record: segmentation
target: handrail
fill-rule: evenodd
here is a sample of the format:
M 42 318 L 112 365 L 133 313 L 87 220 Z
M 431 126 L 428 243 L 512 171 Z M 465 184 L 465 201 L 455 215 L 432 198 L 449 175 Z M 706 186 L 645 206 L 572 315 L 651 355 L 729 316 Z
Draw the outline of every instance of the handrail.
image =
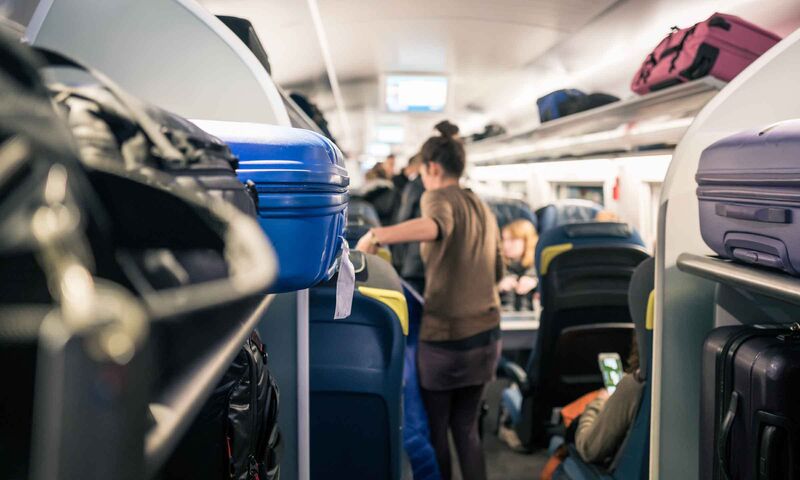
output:
M 743 289 L 789 303 L 800 305 L 800 279 L 782 273 L 736 263 L 732 261 L 711 257 L 687 253 L 682 253 L 677 259 L 678 270 L 733 287 Z
M 262 318 L 275 295 L 266 295 L 248 318 L 230 331 L 227 335 L 219 337 L 215 345 L 191 364 L 189 369 L 155 400 L 150 405 L 150 410 L 156 423 L 146 435 L 145 444 L 145 461 L 146 477 L 151 478 L 157 473 L 174 449 L 202 407 L 247 338 Z

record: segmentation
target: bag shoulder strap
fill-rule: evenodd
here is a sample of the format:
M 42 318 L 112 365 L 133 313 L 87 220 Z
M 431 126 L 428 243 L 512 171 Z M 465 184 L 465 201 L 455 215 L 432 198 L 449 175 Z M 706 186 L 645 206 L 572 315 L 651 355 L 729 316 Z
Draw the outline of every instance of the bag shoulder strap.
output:
M 155 154 L 167 162 L 185 163 L 185 157 L 170 141 L 162 131 L 159 125 L 155 123 L 152 119 L 140 106 L 138 100 L 130 95 L 104 74 L 60 53 L 40 47 L 34 47 L 41 56 L 45 62 L 44 67 L 69 67 L 81 70 L 89 74 L 105 87 L 127 110 L 156 149 Z

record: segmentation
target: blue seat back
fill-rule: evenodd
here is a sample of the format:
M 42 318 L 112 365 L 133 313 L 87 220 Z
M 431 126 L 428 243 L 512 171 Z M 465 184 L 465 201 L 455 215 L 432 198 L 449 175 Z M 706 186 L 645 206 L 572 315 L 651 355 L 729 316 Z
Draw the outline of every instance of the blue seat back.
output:
M 621 480 L 632 478 L 648 478 L 649 461 L 651 404 L 651 385 L 650 376 L 652 357 L 652 346 L 655 293 L 654 289 L 655 261 L 651 258 L 641 263 L 632 276 L 629 297 L 629 304 L 636 331 L 640 363 L 639 378 L 645 382 L 644 391 L 635 420 L 612 466 L 614 478 Z
M 355 252 L 351 254 L 357 272 L 357 282 L 350 317 L 334 320 L 337 276 L 310 290 L 309 328 L 310 356 L 310 392 L 311 478 L 326 478 L 337 472 L 346 476 L 356 472 L 364 478 L 399 479 L 401 463 L 402 382 L 407 312 L 400 279 L 389 264 L 377 257 Z
M 403 421 L 403 442 L 405 451 L 411 465 L 414 480 L 439 480 L 441 477 L 436 458 L 430 439 L 429 427 L 427 415 L 422 398 L 417 372 L 416 355 L 423 308 L 423 297 L 408 284 L 404 282 L 404 292 L 409 310 L 409 331 L 407 339 L 405 355 L 403 395 L 404 416 Z
M 508 224 L 520 219 L 524 219 L 530 221 L 538 230 L 538 219 L 526 202 L 516 199 L 505 199 L 489 197 L 484 199 L 494 214 L 501 229 Z
M 628 305 L 628 291 L 631 277 L 636 267 L 648 256 L 639 235 L 625 224 L 592 222 L 563 225 L 543 233 L 537 246 L 536 263 L 540 278 L 542 311 L 537 339 L 526 369 L 533 392 L 523 400 L 521 422 L 515 426 L 520 439 L 527 445 L 534 446 L 545 441 L 552 408 L 563 406 L 583 394 L 602 386 L 602 378 L 596 364 L 597 352 L 618 352 L 625 359 L 629 353 L 633 328 Z
M 592 221 L 596 217 L 597 213 L 603 209 L 602 205 L 586 200 L 568 199 L 556 201 L 539 209 L 534 213 L 538 219 L 538 229 L 540 234 L 559 226 L 571 223 L 579 223 Z
M 629 293 L 629 304 L 631 316 L 634 321 L 639 351 L 640 361 L 639 378 L 644 381 L 644 390 L 633 422 L 608 472 L 603 471 L 597 466 L 584 463 L 580 458 L 574 446 L 570 446 L 570 455 L 559 468 L 553 479 L 568 477 L 571 480 L 624 480 L 649 478 L 650 425 L 651 413 L 651 383 L 649 376 L 652 357 L 652 339 L 654 308 L 654 286 L 655 260 L 650 257 L 638 266 L 631 279 Z

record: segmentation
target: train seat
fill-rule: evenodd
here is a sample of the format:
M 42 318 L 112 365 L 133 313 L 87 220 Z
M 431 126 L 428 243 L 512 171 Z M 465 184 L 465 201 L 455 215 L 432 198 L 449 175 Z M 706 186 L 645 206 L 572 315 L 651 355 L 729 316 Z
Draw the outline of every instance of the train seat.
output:
M 629 291 L 630 313 L 635 325 L 640 359 L 639 379 L 646 383 L 636 416 L 614 460 L 607 470 L 586 463 L 581 460 L 573 445 L 570 446 L 570 454 L 553 477 L 574 480 L 621 480 L 637 478 L 648 478 L 649 458 L 649 439 L 651 386 L 650 377 L 650 367 L 652 359 L 652 343 L 654 308 L 654 287 L 655 261 L 651 258 L 642 262 L 633 274 Z
M 553 410 L 569 403 L 583 394 L 604 386 L 597 364 L 597 355 L 602 352 L 618 352 L 623 359 L 628 358 L 633 332 L 628 303 L 628 289 L 632 272 L 648 255 L 638 234 L 626 224 L 594 222 L 564 225 L 543 233 L 537 246 L 536 262 L 540 277 L 542 311 L 536 342 L 525 368 L 508 361 L 501 362 L 499 375 L 512 378 L 512 386 L 503 393 L 501 415 L 510 419 L 523 446 L 527 449 L 543 446 L 552 427 L 560 423 Z
M 344 319 L 334 320 L 338 276 L 311 289 L 309 313 L 310 381 L 310 416 L 311 478 L 328 478 L 399 479 L 401 467 L 402 388 L 405 341 L 408 325 L 408 309 L 400 279 L 389 264 L 376 256 L 353 252 L 349 255 L 356 270 L 356 283 L 351 315 Z
M 593 220 L 599 211 L 603 209 L 602 205 L 590 201 L 577 199 L 567 199 L 554 202 L 538 209 L 535 214 L 538 220 L 538 230 L 540 234 L 546 231 L 559 226 L 571 223 L 589 222 Z
M 506 225 L 514 221 L 521 219 L 529 220 L 534 226 L 538 228 L 538 219 L 527 203 L 521 200 L 515 199 L 492 197 L 485 197 L 484 200 L 494 214 L 501 229 Z

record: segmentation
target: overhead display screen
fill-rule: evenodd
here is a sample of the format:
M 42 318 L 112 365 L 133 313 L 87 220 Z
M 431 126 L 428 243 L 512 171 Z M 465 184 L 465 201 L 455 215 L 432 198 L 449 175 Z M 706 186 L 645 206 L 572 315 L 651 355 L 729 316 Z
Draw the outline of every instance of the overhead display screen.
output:
M 443 76 L 419 75 L 387 75 L 385 89 L 386 94 L 385 99 L 387 111 L 400 113 L 405 112 L 443 112 L 446 106 L 447 100 L 448 79 Z

